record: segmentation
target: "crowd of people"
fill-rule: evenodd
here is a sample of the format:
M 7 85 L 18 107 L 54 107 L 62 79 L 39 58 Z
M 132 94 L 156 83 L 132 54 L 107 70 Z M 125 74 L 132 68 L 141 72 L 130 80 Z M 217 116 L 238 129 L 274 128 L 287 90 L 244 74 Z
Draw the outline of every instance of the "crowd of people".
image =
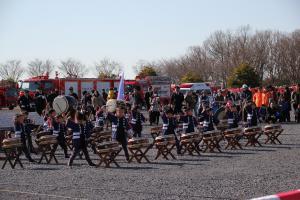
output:
M 107 100 L 115 98 L 116 95 L 112 89 L 108 94 L 104 90 L 100 95 L 98 91 L 83 92 L 81 100 L 78 99 L 78 95 L 70 88 L 70 95 L 79 101 L 80 106 L 76 109 L 72 109 L 67 113 L 58 114 L 52 107 L 53 100 L 58 95 L 58 91 L 54 91 L 45 97 L 41 91 L 37 91 L 33 100 L 30 96 L 27 91 L 20 97 L 19 102 L 22 112 L 17 114 L 15 120 L 15 136 L 20 137 L 23 144 L 23 151 L 30 162 L 34 162 L 30 154 L 35 152 L 31 139 L 32 122 L 28 117 L 28 111 L 30 111 L 30 101 L 36 102 L 36 112 L 43 116 L 45 121 L 43 129 L 50 132 L 57 137 L 58 143 L 64 151 L 65 157 L 69 159 L 68 165 L 71 167 L 75 157 L 82 151 L 89 165 L 94 166 L 87 149 L 89 138 L 94 127 L 98 127 L 102 128 L 111 126 L 112 136 L 112 140 L 118 141 L 121 144 L 125 154 L 126 160 L 129 160 L 127 145 L 128 137 L 143 137 L 143 126 L 149 118 L 150 125 L 158 125 L 161 118 L 162 122 L 162 131 L 163 135 L 174 135 L 176 140 L 177 153 L 180 154 L 181 150 L 180 142 L 176 135 L 179 124 L 181 124 L 183 132 L 188 133 L 193 132 L 201 126 L 204 132 L 214 130 L 219 123 L 225 120 L 229 128 L 235 128 L 241 125 L 251 127 L 263 122 L 269 123 L 286 122 L 291 121 L 290 112 L 294 110 L 296 122 L 300 123 L 300 83 L 293 92 L 287 86 L 281 94 L 273 87 L 259 88 L 253 92 L 244 84 L 240 93 L 234 93 L 224 90 L 220 90 L 212 94 L 207 93 L 207 91 L 189 91 L 185 96 L 181 91 L 177 86 L 169 101 L 162 101 L 156 92 L 150 86 L 143 98 L 137 88 L 133 93 L 126 97 L 124 101 L 117 101 L 116 110 L 111 112 L 105 107 Z M 74 148 L 71 157 L 68 153 L 65 136 L 67 128 L 72 131 L 72 141 Z M 142 112 L 143 107 L 147 112 L 149 116 L 145 116 Z M 93 152 L 96 153 L 95 145 L 91 145 Z

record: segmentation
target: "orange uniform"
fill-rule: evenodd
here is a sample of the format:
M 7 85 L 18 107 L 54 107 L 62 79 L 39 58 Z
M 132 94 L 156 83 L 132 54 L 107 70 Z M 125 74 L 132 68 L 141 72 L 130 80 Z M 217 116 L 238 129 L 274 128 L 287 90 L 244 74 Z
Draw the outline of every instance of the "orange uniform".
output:
M 268 106 L 272 95 L 271 92 L 263 92 L 262 95 L 262 104 L 265 104 L 263 105 Z
M 253 96 L 253 101 L 256 105 L 256 107 L 261 107 L 263 103 L 263 93 L 261 91 L 257 91 Z

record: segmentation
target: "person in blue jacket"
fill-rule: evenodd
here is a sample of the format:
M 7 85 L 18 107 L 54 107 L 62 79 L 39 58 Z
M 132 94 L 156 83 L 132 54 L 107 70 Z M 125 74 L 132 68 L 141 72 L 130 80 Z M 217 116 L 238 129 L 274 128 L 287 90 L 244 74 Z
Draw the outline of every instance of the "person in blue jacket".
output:
M 66 128 L 64 123 L 63 122 L 64 119 L 62 115 L 56 115 L 56 117 L 52 120 L 53 134 L 53 135 L 57 136 L 58 144 L 54 145 L 53 149 L 57 150 L 55 149 L 59 146 L 58 145 L 62 148 L 64 152 L 65 158 L 69 158 L 66 142 L 65 138 Z

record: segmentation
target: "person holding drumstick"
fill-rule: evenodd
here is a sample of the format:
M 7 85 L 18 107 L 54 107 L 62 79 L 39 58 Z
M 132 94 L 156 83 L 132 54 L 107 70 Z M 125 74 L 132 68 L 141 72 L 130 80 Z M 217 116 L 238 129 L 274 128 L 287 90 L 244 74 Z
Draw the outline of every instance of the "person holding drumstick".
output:
M 75 115 L 75 118 L 74 116 L 70 116 L 67 122 L 66 127 L 72 129 L 72 140 L 74 148 L 73 152 L 69 160 L 68 165 L 68 166 L 72 166 L 73 161 L 75 158 L 80 152 L 81 151 L 84 153 L 86 160 L 90 166 L 96 166 L 91 160 L 89 156 L 85 139 L 84 122 L 84 114 L 78 111 L 77 111 Z
M 183 124 L 183 132 L 186 133 L 190 133 L 195 132 L 195 127 L 199 126 L 198 125 L 198 123 L 196 117 L 193 116 L 193 109 L 189 107 L 185 107 L 183 108 L 184 112 L 184 115 L 182 116 L 180 116 L 180 120 Z
M 162 117 L 163 125 L 162 131 L 163 135 L 174 135 L 175 137 L 177 152 L 177 154 L 181 155 L 181 148 L 180 143 L 176 135 L 177 120 L 175 116 L 174 117 L 174 112 L 172 108 L 170 107 L 166 107 L 165 109 L 165 113 L 163 113 L 161 117 Z
M 130 123 L 132 127 L 133 132 L 133 134 L 134 132 L 133 137 L 141 137 L 141 133 L 143 128 L 142 123 L 146 120 L 144 116 L 140 111 L 138 106 L 137 105 L 133 105 L 131 113 L 131 119 Z
M 64 151 L 65 158 L 69 158 L 69 156 L 67 152 L 67 147 L 65 137 L 65 133 L 66 129 L 64 124 L 63 121 L 64 120 L 62 115 L 56 115 L 56 116 L 52 122 L 53 131 L 53 135 L 57 136 L 58 144 L 55 144 L 53 148 L 54 149 L 56 149 L 59 144 L 60 146 Z
M 24 124 L 24 115 L 21 113 L 15 115 L 15 120 L 14 125 L 15 137 L 20 138 L 21 138 L 22 146 L 22 150 L 24 153 L 26 157 L 29 161 L 30 162 L 35 162 L 31 157 L 28 149 L 26 143 L 26 134 Z
M 118 101 L 116 107 L 116 109 L 115 114 L 109 112 L 107 115 L 107 119 L 111 122 L 112 126 L 112 140 L 115 140 L 121 143 L 123 149 L 125 154 L 126 160 L 129 161 L 129 155 L 128 151 L 127 146 L 128 137 L 131 138 L 132 130 L 130 125 L 128 121 L 125 117 L 125 103 L 121 101 Z

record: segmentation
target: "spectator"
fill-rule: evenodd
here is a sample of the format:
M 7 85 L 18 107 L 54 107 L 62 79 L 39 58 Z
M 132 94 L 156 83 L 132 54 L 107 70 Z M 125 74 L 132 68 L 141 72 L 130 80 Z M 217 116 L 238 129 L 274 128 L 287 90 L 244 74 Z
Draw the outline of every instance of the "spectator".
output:
M 105 90 L 106 89 L 102 89 L 102 96 L 106 103 L 108 95 Z
M 29 95 L 29 91 L 27 90 L 23 91 L 25 92 L 21 91 L 20 94 L 20 95 L 17 102 L 21 109 L 22 110 L 29 112 L 30 112 L 30 104 L 33 100 L 31 96 Z
M 292 100 L 295 116 L 295 121 L 299 123 L 300 121 L 299 115 L 300 101 L 300 84 L 298 84 L 295 90 L 292 95 Z
M 148 90 L 145 94 L 145 101 L 147 110 L 149 110 L 151 105 L 151 99 L 153 95 L 153 92 L 152 87 L 151 85 L 148 89 Z
M 95 109 L 95 108 L 99 107 L 101 108 L 104 104 L 105 106 L 105 101 L 103 97 L 100 95 L 98 91 L 95 91 L 93 94 L 92 98 L 91 99 L 93 108 Z
M 46 108 L 47 102 L 46 98 L 42 92 L 38 89 L 36 91 L 34 102 L 35 102 L 36 112 L 40 115 L 42 115 L 43 110 Z
M 262 89 L 260 86 L 257 91 L 257 92 L 254 93 L 253 98 L 253 102 L 255 103 L 257 108 L 258 108 L 259 110 L 262 105 L 262 98 L 263 94 Z
M 284 98 L 288 105 L 288 110 L 286 114 L 286 118 L 287 122 L 290 122 L 290 118 L 291 104 L 291 96 L 292 98 L 291 92 L 289 87 L 286 87 L 285 90 L 284 95 L 283 93 Z
M 196 103 L 196 101 L 192 93 L 192 91 L 188 91 L 188 92 L 184 100 L 185 100 L 186 104 L 186 105 L 189 109 L 193 109 L 195 107 Z
M 54 100 L 59 94 L 58 90 L 56 88 L 53 92 L 53 89 L 51 92 L 47 97 L 47 101 L 49 104 L 52 109 L 52 105 Z
M 242 91 L 240 97 L 242 101 L 243 102 L 252 101 L 252 93 L 249 89 L 249 87 L 245 84 L 243 84 L 242 87 Z
M 73 87 L 70 87 L 69 90 L 69 95 L 72 96 L 77 100 L 79 100 L 78 95 L 74 92 Z
M 174 109 L 174 114 L 177 114 L 182 112 L 182 105 L 184 100 L 184 96 L 180 91 L 180 87 L 178 86 L 177 85 L 175 91 L 172 95 L 171 100 L 171 104 L 173 105 Z

